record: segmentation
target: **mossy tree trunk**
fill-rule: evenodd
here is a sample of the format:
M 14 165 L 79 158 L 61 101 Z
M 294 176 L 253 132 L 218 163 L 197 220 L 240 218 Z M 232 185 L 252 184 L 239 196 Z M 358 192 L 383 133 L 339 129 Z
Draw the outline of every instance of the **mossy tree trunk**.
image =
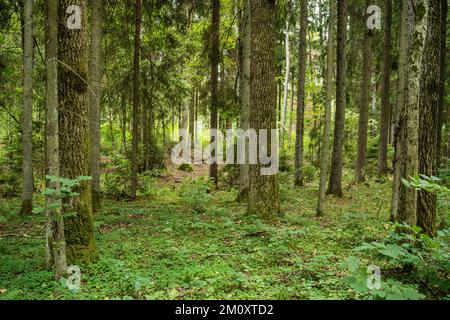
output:
M 59 20 L 58 39 L 58 54 L 59 66 L 58 70 L 59 94 L 59 134 L 60 176 L 67 178 L 74 179 L 80 176 L 87 176 L 89 172 L 89 146 L 90 148 L 88 89 L 87 77 L 88 73 L 88 54 L 87 0 L 59 0 L 58 13 Z M 69 263 L 80 263 L 92 261 L 96 256 L 92 210 L 91 183 L 85 181 L 80 184 L 76 191 L 80 196 L 69 200 L 65 200 L 64 212 L 75 212 L 77 215 L 64 218 L 67 259 Z M 67 24 L 68 14 L 65 10 L 72 5 L 77 5 L 81 10 L 81 29 L 68 29 Z
M 261 135 L 260 129 L 264 129 L 268 130 L 267 150 L 271 150 L 271 130 L 276 128 L 275 55 L 275 27 L 276 5 L 274 0 L 255 0 L 251 2 L 251 57 L 250 90 L 250 127 L 254 129 Z M 277 175 L 262 175 L 261 172 L 263 165 L 258 162 L 258 164 L 250 164 L 249 177 L 249 189 L 248 214 L 256 214 L 268 219 L 276 217 L 280 212 L 280 206 L 279 189 Z

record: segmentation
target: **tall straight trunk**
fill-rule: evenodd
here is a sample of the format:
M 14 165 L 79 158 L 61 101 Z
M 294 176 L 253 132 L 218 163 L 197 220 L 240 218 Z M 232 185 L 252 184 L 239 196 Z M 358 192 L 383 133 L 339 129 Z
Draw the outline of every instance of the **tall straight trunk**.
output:
M 271 150 L 272 136 L 271 129 L 276 129 L 275 58 L 275 28 L 276 6 L 275 1 L 271 0 L 255 0 L 251 2 L 251 25 L 252 30 L 251 43 L 251 65 L 250 88 L 250 127 L 254 129 L 261 135 L 261 129 L 268 129 L 267 150 Z M 277 175 L 261 175 L 261 169 L 265 166 L 259 162 L 256 164 L 250 164 L 249 177 L 249 190 L 248 213 L 258 215 L 268 219 L 273 218 L 279 214 L 280 210 L 280 202 L 279 189 Z M 279 156 L 272 153 L 272 157 Z M 260 147 L 258 152 L 262 152 Z
M 123 153 L 127 153 L 127 139 L 126 134 L 127 136 L 127 102 L 125 93 L 121 93 L 121 101 L 122 121 L 121 128 L 122 134 L 121 132 L 122 138 L 122 144 L 121 149 Z
M 447 72 L 446 74 L 447 62 L 447 50 L 446 46 L 447 38 L 447 25 L 448 1 L 441 1 L 441 43 L 440 79 L 439 102 L 438 126 L 437 139 L 437 162 L 438 168 L 441 164 L 442 153 L 445 155 L 445 149 L 441 149 L 442 135 L 442 129 L 444 122 L 444 105 L 445 87 Z M 447 131 L 449 126 L 450 116 L 448 110 L 446 113 L 447 121 Z M 450 151 L 450 139 L 448 142 Z M 450 153 L 446 156 L 450 157 Z
M 388 170 L 387 159 L 387 152 L 389 136 L 390 114 L 391 114 L 390 105 L 390 88 L 391 66 L 391 40 L 392 18 L 392 0 L 386 0 L 385 3 L 384 28 L 384 43 L 382 69 L 382 91 L 381 96 L 380 135 L 380 140 L 377 166 L 378 176 L 382 176 L 386 174 Z
M 330 139 L 331 123 L 331 111 L 333 95 L 334 58 L 335 25 L 336 21 L 336 0 L 330 0 L 330 14 L 328 30 L 327 57 L 327 64 L 325 84 L 326 86 L 326 101 L 324 119 L 323 143 L 320 161 L 320 171 L 319 194 L 316 213 L 317 216 L 321 216 L 324 214 L 324 210 L 326 191 L 326 180 L 328 171 Z
M 347 0 L 338 0 L 337 15 L 337 39 L 336 62 L 337 66 L 336 81 L 336 106 L 335 119 L 334 140 L 332 158 L 332 162 L 330 178 L 327 193 L 339 196 L 343 196 L 342 187 L 342 175 L 343 161 L 342 156 L 344 139 L 345 119 L 346 97 L 346 49 L 347 27 Z
M 250 126 L 249 124 L 250 110 L 250 82 L 251 36 L 251 7 L 250 0 L 244 0 L 242 31 L 242 49 L 241 56 L 242 60 L 241 65 L 240 100 L 241 103 L 240 128 L 244 130 L 248 130 Z M 246 142 L 245 149 L 245 163 L 240 165 L 239 170 L 240 189 L 238 199 L 240 201 L 244 201 L 248 199 L 249 181 L 248 145 Z
M 280 128 L 281 132 L 280 137 L 283 147 L 284 143 L 284 137 L 286 117 L 289 88 L 290 61 L 290 53 L 289 30 L 289 15 L 288 13 L 286 18 L 285 41 L 285 70 L 284 87 L 283 98 L 283 102 L 281 112 Z
M 397 109 L 394 115 L 393 111 L 393 125 L 394 140 L 393 138 L 394 149 L 393 172 L 394 172 L 392 197 L 390 217 L 390 221 L 396 221 L 398 218 L 398 211 L 399 191 L 401 182 L 400 171 L 401 165 L 400 152 L 401 148 L 400 143 L 401 142 L 400 137 L 401 130 L 400 123 L 400 112 L 404 107 L 407 97 L 408 65 L 408 48 L 411 36 L 409 29 L 409 20 L 410 8 L 408 0 L 404 0 L 402 3 L 402 9 L 400 21 L 399 50 L 398 88 L 398 94 Z
M 23 179 L 22 204 L 20 214 L 23 215 L 31 215 L 33 204 L 33 191 L 34 187 L 33 176 L 32 136 L 33 88 L 33 83 L 32 79 L 33 73 L 33 0 L 24 0 L 24 15 L 23 38 L 23 109 L 21 118 L 22 122 L 22 132 L 23 162 L 22 171 Z
M 189 134 L 191 141 L 191 146 L 192 150 L 194 148 L 195 136 L 195 113 L 196 93 L 196 89 L 194 88 L 192 92 L 192 98 L 191 103 L 189 106 Z M 195 88 L 195 83 L 194 86 Z
M 211 50 L 210 54 L 211 70 L 211 77 L 210 81 L 211 91 L 211 103 L 210 108 L 211 112 L 210 117 L 210 129 L 214 130 L 218 129 L 218 68 L 220 56 L 220 16 L 220 0 L 212 0 L 212 13 L 211 36 Z M 210 165 L 209 172 L 209 176 L 217 186 L 218 181 L 217 168 L 217 162 L 215 161 Z M 216 147 L 211 153 L 212 160 L 216 157 Z M 217 141 L 215 141 L 213 136 L 211 133 L 211 144 L 217 145 Z
M 427 14 L 426 9 L 425 0 L 420 0 L 415 3 L 413 8 L 409 8 L 408 23 L 409 30 L 413 30 L 413 34 L 408 39 L 408 81 L 406 93 L 406 98 L 400 111 L 399 126 L 400 134 L 399 138 L 400 148 L 399 162 L 400 168 L 400 179 L 407 179 L 411 176 L 416 176 L 419 172 L 418 146 L 419 134 L 418 130 L 419 126 L 419 103 L 418 99 L 420 90 L 421 74 L 421 63 L 424 44 L 426 36 L 425 33 Z M 408 188 L 403 183 L 399 183 L 398 213 L 399 222 L 415 225 L 417 221 L 417 191 L 413 188 Z
M 176 106 L 172 105 L 172 109 L 171 122 L 171 142 L 174 142 L 175 140 L 175 133 L 174 135 L 175 129 L 175 107 Z
M 91 1 L 92 10 L 91 15 L 91 33 L 90 46 L 89 69 L 89 80 L 91 88 L 89 96 L 90 116 L 91 153 L 91 165 L 92 187 L 92 199 L 93 211 L 95 212 L 99 210 L 101 205 L 100 199 L 101 199 L 100 176 L 101 172 L 100 165 L 100 158 L 101 138 L 100 127 L 101 111 L 100 107 L 101 95 L 101 66 L 100 68 L 101 54 L 102 24 L 103 18 L 103 5 L 102 0 Z
M 363 69 L 362 71 L 363 75 L 361 85 L 360 107 L 359 114 L 358 137 L 357 157 L 355 169 L 355 181 L 358 183 L 365 181 L 364 169 L 366 161 L 367 147 L 367 136 L 369 112 L 370 88 L 372 73 L 372 63 L 373 65 L 372 53 L 373 31 L 367 28 L 364 35 L 363 46 Z M 370 7 L 370 1 L 366 0 L 366 7 Z M 363 24 L 367 19 L 367 15 L 364 15 Z
M 46 0 L 45 5 L 45 40 L 46 82 L 46 156 L 47 172 L 49 176 L 60 177 L 59 150 L 59 139 L 58 134 L 59 130 L 58 117 L 58 10 L 58 1 Z M 66 256 L 66 250 L 64 228 L 64 221 L 61 210 L 62 206 L 61 200 L 53 194 L 46 196 L 46 206 L 47 210 L 46 215 L 46 234 L 47 262 L 49 266 L 53 266 L 56 280 L 65 275 L 67 267 Z M 58 182 L 47 180 L 46 187 L 58 191 L 60 187 Z
M 295 85 L 295 78 L 293 75 L 291 78 L 291 94 L 290 109 L 289 116 L 288 135 L 288 149 L 291 150 L 292 129 L 293 125 L 293 117 L 294 105 Z
M 295 186 L 303 186 L 303 181 L 302 170 L 304 146 L 303 147 L 304 125 L 304 120 L 305 102 L 306 94 L 305 90 L 306 78 L 306 61 L 307 57 L 306 48 L 307 23 L 308 11 L 308 0 L 300 0 L 300 20 L 299 43 L 299 65 L 298 80 L 297 103 L 296 135 L 295 158 L 295 177 L 294 182 Z
M 130 196 L 132 200 L 136 200 L 137 193 L 138 177 L 137 179 L 138 167 L 138 151 L 139 129 L 140 96 L 139 85 L 140 87 L 140 52 L 141 42 L 140 38 L 141 30 L 141 0 L 136 0 L 135 5 L 135 27 L 134 44 L 133 83 L 133 113 L 132 117 L 133 121 L 132 128 L 132 140 L 131 163 L 131 185 Z
M 58 13 L 59 19 L 58 40 L 58 55 L 59 67 L 58 71 L 59 121 L 59 139 L 60 173 L 62 177 L 73 179 L 82 176 L 89 176 L 90 150 L 89 121 L 88 84 L 86 79 L 88 74 L 88 55 L 87 0 L 59 0 Z M 64 212 L 76 212 L 77 216 L 64 217 L 67 261 L 70 263 L 86 263 L 92 261 L 97 255 L 95 244 L 91 192 L 91 182 L 84 181 L 75 189 L 79 196 L 69 200 L 64 200 Z M 68 29 L 66 9 L 71 5 L 78 5 L 81 11 L 81 29 Z
M 440 79 L 435 75 L 440 74 L 441 60 L 441 16 L 442 6 L 439 0 L 428 0 L 427 7 L 426 36 L 422 61 L 420 82 L 419 105 L 419 173 L 429 176 L 436 176 L 438 167 L 437 158 L 438 145 L 436 140 L 440 129 L 438 125 L 440 85 Z M 436 194 L 422 190 L 418 192 L 417 215 L 417 225 L 422 228 L 423 232 L 431 236 L 436 235 L 436 209 L 437 199 Z

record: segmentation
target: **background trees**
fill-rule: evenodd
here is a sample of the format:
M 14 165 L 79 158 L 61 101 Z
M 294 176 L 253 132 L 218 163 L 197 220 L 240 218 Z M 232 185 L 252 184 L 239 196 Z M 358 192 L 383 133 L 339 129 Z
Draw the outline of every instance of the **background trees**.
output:
M 246 0 L 178 1 L 128 0 L 120 4 L 98 1 L 92 2 L 59 0 L 57 14 L 55 4 L 45 1 L 5 1 L 0 6 L 0 196 L 9 200 L 22 194 L 21 213 L 29 213 L 46 199 L 47 225 L 47 263 L 54 266 L 58 276 L 64 274 L 66 262 L 89 262 L 96 257 L 94 212 L 105 213 L 99 203 L 125 199 L 151 201 L 164 193 L 167 185 L 175 192 L 187 176 L 197 179 L 209 176 L 216 188 L 205 183 L 204 193 L 192 195 L 185 190 L 173 201 L 183 203 L 210 197 L 216 199 L 221 192 L 236 192 L 232 198 L 241 201 L 236 212 L 246 211 L 269 220 L 277 220 L 281 213 L 295 211 L 301 218 L 309 215 L 301 202 L 313 199 L 317 217 L 338 209 L 325 207 L 326 193 L 339 196 L 358 207 L 365 207 L 354 196 L 355 190 L 371 188 L 380 216 L 390 211 L 390 220 L 420 226 L 428 235 L 435 236 L 444 212 L 441 196 L 425 191 L 417 192 L 407 180 L 420 174 L 440 177 L 442 186 L 447 182 L 448 84 L 446 80 L 447 3 L 428 0 L 395 2 L 387 0 L 381 2 L 381 29 L 368 30 L 367 23 L 369 1 L 321 0 L 300 1 Z M 217 144 L 210 132 L 216 130 L 238 129 L 280 129 L 279 159 L 280 169 L 277 175 L 263 176 L 260 172 L 267 164 L 207 164 L 174 165 L 169 157 L 173 148 L 181 139 L 180 132 L 186 128 L 191 139 L 203 147 Z M 82 177 L 83 182 L 73 190 L 76 196 L 62 200 L 48 190 L 59 190 L 61 181 Z M 81 29 L 66 27 L 74 12 L 67 8 L 72 4 L 81 8 Z M 387 185 L 392 187 L 391 205 L 387 199 L 391 193 L 377 194 Z M 236 140 L 229 150 L 238 148 Z

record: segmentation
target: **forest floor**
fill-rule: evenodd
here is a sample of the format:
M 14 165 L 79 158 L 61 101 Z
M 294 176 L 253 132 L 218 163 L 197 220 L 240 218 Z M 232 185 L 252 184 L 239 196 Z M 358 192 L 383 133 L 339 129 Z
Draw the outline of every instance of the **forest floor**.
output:
M 392 231 L 392 226 L 388 223 L 391 183 L 371 181 L 346 190 L 344 198 L 328 197 L 326 217 L 316 219 L 317 180 L 300 189 L 293 189 L 290 174 L 280 174 L 281 205 L 284 215 L 275 222 L 266 222 L 257 217 L 245 215 L 245 206 L 236 202 L 236 190 L 212 190 L 204 180 L 192 180 L 193 175 L 173 173 L 172 178 L 160 178 L 151 193 L 135 202 L 105 200 L 102 210 L 95 216 L 96 240 L 99 253 L 98 262 L 88 265 L 81 265 L 81 290 L 72 292 L 55 282 L 51 272 L 45 269 L 45 217 L 36 214 L 25 218 L 18 216 L 19 200 L 0 200 L 0 215 L 4 217 L 4 223 L 0 223 L 0 299 L 349 299 L 357 297 L 344 280 L 349 266 L 344 262 L 353 256 L 360 257 L 366 266 L 372 263 L 367 257 L 353 249 L 362 243 L 382 238 Z M 168 183 L 168 179 L 182 180 L 177 183 Z

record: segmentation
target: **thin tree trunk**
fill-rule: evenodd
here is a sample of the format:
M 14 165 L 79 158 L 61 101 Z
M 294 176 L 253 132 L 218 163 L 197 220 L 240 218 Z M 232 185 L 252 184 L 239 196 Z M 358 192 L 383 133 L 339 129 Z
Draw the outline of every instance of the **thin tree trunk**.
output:
M 439 109 L 440 79 L 435 75 L 440 74 L 441 60 L 441 12 L 442 8 L 439 0 L 428 0 L 427 5 L 426 39 L 425 41 L 421 69 L 419 101 L 419 173 L 429 176 L 436 176 L 438 167 L 437 158 L 438 143 L 436 142 L 439 131 L 438 121 Z M 417 225 L 422 228 L 423 232 L 431 236 L 436 235 L 436 212 L 437 198 L 435 193 L 430 193 L 422 190 L 418 192 L 417 215 Z
M 46 14 L 45 33 L 46 89 L 46 156 L 48 172 L 49 176 L 60 177 L 59 151 L 58 122 L 58 36 L 58 1 L 46 0 L 45 5 Z M 47 261 L 48 265 L 54 267 L 55 279 L 59 280 L 61 276 L 65 275 L 67 267 L 66 256 L 66 249 L 64 227 L 64 221 L 61 210 L 62 206 L 61 200 L 54 194 L 46 196 L 46 217 L 47 221 L 46 226 L 46 235 Z M 60 187 L 58 182 L 47 180 L 47 188 L 58 191 Z
M 134 76 L 133 85 L 134 89 L 133 94 L 133 112 L 132 119 L 133 117 L 132 140 L 131 163 L 131 185 L 130 196 L 132 200 L 136 200 L 137 193 L 138 177 L 137 179 L 138 165 L 138 158 L 137 160 L 138 152 L 139 128 L 140 97 L 140 93 L 139 89 L 140 83 L 140 50 L 141 42 L 140 38 L 141 30 L 141 0 L 136 0 L 135 5 L 135 24 L 134 47 Z
M 408 19 L 410 11 L 408 0 L 402 0 L 402 9 L 400 21 L 399 50 L 398 88 L 398 94 L 397 109 L 393 117 L 393 127 L 394 139 L 393 138 L 394 149 L 393 172 L 394 170 L 393 184 L 392 199 L 390 217 L 390 221 L 396 221 L 398 218 L 398 211 L 399 191 L 401 180 L 400 175 L 401 161 L 400 157 L 401 143 L 400 136 L 401 132 L 400 121 L 400 112 L 404 107 L 407 97 L 408 65 L 408 45 L 410 40 L 409 23 Z
M 89 175 L 90 160 L 89 151 L 90 146 L 88 88 L 87 78 L 88 70 L 88 42 L 87 13 L 87 0 L 59 0 L 58 15 L 59 19 L 58 40 L 58 61 L 60 62 L 58 71 L 59 95 L 59 137 L 60 173 L 62 177 L 72 179 Z M 64 218 L 67 261 L 71 263 L 88 263 L 97 257 L 94 235 L 94 230 L 92 209 L 91 182 L 83 181 L 76 189 L 79 197 L 64 200 L 64 212 L 76 212 L 77 215 Z M 78 5 L 81 11 L 81 29 L 72 30 L 67 27 L 67 8 L 71 5 Z
M 195 136 L 195 113 L 196 93 L 196 89 L 194 88 L 192 92 L 191 102 L 189 106 L 189 134 L 191 141 L 191 146 L 192 150 L 194 148 Z M 195 88 L 195 83 L 194 86 Z
M 319 192 L 319 196 L 317 205 L 316 216 L 321 216 L 324 214 L 324 210 L 326 191 L 326 180 L 328 172 L 329 154 L 331 123 L 331 111 L 333 95 L 334 58 L 335 25 L 336 21 L 336 4 L 335 0 L 330 0 L 330 14 L 327 49 L 327 71 L 325 82 L 326 80 L 326 100 L 324 120 L 323 144 L 320 162 L 320 173 Z
M 291 146 L 293 121 L 294 101 L 295 89 L 295 78 L 296 77 L 292 76 L 291 83 L 291 97 L 290 108 L 289 117 L 288 136 L 288 149 L 291 150 Z
M 212 13 L 211 36 L 211 50 L 210 54 L 211 70 L 211 77 L 210 81 L 211 89 L 211 104 L 210 108 L 211 110 L 210 129 L 214 130 L 218 129 L 218 67 L 220 56 L 220 17 L 220 0 L 212 0 Z M 217 186 L 218 181 L 217 168 L 217 162 L 215 161 L 210 165 L 209 172 L 209 176 Z M 216 157 L 216 149 L 215 147 L 211 153 L 212 160 Z M 211 133 L 211 144 L 218 145 Z
M 251 103 L 250 114 L 250 127 L 253 128 L 261 135 L 261 129 L 268 130 L 267 150 L 271 150 L 272 136 L 271 130 L 276 128 L 275 60 L 275 28 L 276 6 L 275 1 L 271 0 L 255 0 L 251 2 L 251 26 L 252 30 L 251 45 L 251 70 L 250 99 Z M 258 164 L 250 164 L 249 177 L 249 188 L 248 213 L 258 215 L 268 219 L 276 217 L 280 211 L 280 202 L 279 189 L 277 175 L 262 175 L 261 170 L 264 166 L 258 160 Z M 279 156 L 272 153 L 272 157 Z
M 437 162 L 438 168 L 441 164 L 442 160 L 442 152 L 445 156 L 445 149 L 441 149 L 442 135 L 442 127 L 444 123 L 444 106 L 445 86 L 447 74 L 446 72 L 447 64 L 447 50 L 446 46 L 447 38 L 447 24 L 448 2 L 443 0 L 441 3 L 442 7 L 441 8 L 441 50 L 440 73 L 440 79 L 439 104 L 438 124 L 437 141 Z M 449 124 L 450 116 L 448 110 L 446 115 L 447 119 L 447 131 Z M 450 151 L 450 139 L 448 142 Z M 447 155 L 450 157 L 450 154 Z
M 101 141 L 100 125 L 101 113 L 100 105 L 101 99 L 101 72 L 100 68 L 102 31 L 103 11 L 103 5 L 102 0 L 95 1 L 92 1 L 91 26 L 91 30 L 89 66 L 89 80 L 91 88 L 89 96 L 90 116 L 91 153 L 91 162 L 92 190 L 92 199 L 93 211 L 95 212 L 99 210 L 101 205 L 101 197 L 100 176 L 101 172 L 100 163 Z
M 286 55 L 285 62 L 286 60 L 285 69 L 284 90 L 283 97 L 283 101 L 281 113 L 280 130 L 280 136 L 282 147 L 284 144 L 284 137 L 286 117 L 289 88 L 290 61 L 290 54 L 289 31 L 289 15 L 288 13 L 286 18 L 285 41 L 285 57 Z
M 23 173 L 22 171 L 23 179 L 22 204 L 20 214 L 23 215 L 29 215 L 32 213 L 34 184 L 33 177 L 32 130 L 33 94 L 33 83 L 32 79 L 33 71 L 33 0 L 24 0 L 24 16 L 23 39 L 23 99 L 22 126 L 23 163 Z
M 346 97 L 346 52 L 347 26 L 347 0 L 338 0 L 337 15 L 337 54 L 336 62 L 337 66 L 336 81 L 336 106 L 335 119 L 334 140 L 332 158 L 332 162 L 330 178 L 327 193 L 339 196 L 343 196 L 342 187 L 342 175 L 343 161 L 342 156 L 344 139 L 345 119 Z
M 122 120 L 122 124 L 121 128 L 122 134 L 122 151 L 123 153 L 127 153 L 127 108 L 126 97 L 124 93 L 122 93 L 121 98 L 121 102 Z
M 359 112 L 358 139 L 357 157 L 355 169 L 355 182 L 359 183 L 365 181 L 364 166 L 365 168 L 367 149 L 367 136 L 369 113 L 370 87 L 372 74 L 372 53 L 373 31 L 367 28 L 364 35 L 363 56 L 363 71 L 362 69 L 363 76 L 361 84 L 360 109 Z M 370 7 L 370 1 L 366 0 L 366 7 Z M 366 21 L 367 15 L 364 15 L 364 21 Z
M 303 186 L 303 179 L 302 172 L 304 148 L 303 144 L 304 128 L 304 122 L 305 102 L 306 94 L 305 90 L 306 78 L 306 60 L 307 56 L 306 47 L 306 38 L 308 25 L 307 21 L 308 13 L 308 0 L 300 0 L 300 20 L 299 43 L 299 66 L 298 81 L 297 104 L 296 134 L 295 161 L 295 177 L 294 182 L 295 186 Z
M 387 152 L 389 136 L 390 114 L 391 114 L 390 105 L 390 87 L 391 65 L 391 39 L 392 17 L 392 0 L 386 0 L 385 3 L 384 28 L 384 43 L 383 56 L 382 83 L 381 106 L 380 124 L 381 128 L 377 168 L 378 172 L 378 176 L 382 176 L 386 174 L 388 170 L 387 159 Z
M 250 126 L 249 124 L 250 110 L 250 76 L 251 42 L 251 5 L 250 0 L 244 0 L 242 32 L 242 51 L 241 58 L 242 56 L 241 71 L 241 84 L 240 88 L 241 104 L 240 127 L 244 130 L 248 130 Z M 240 187 L 238 199 L 240 201 L 244 201 L 248 199 L 249 183 L 249 171 L 248 154 L 249 148 L 247 142 L 245 145 L 245 163 L 240 165 L 239 171 L 240 177 Z

